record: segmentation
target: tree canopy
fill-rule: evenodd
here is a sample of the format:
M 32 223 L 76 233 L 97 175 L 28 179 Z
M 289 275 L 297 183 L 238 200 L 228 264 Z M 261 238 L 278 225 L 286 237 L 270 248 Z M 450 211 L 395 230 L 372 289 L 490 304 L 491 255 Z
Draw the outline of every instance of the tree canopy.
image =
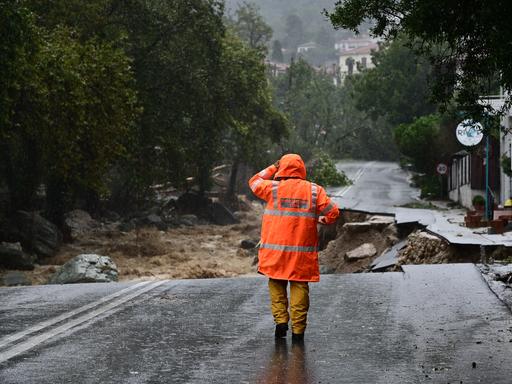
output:
M 111 198 L 119 209 L 143 198 L 155 183 L 170 183 L 177 187 L 185 187 L 187 178 L 193 178 L 201 193 L 210 188 L 212 167 L 226 161 L 260 162 L 263 156 L 256 156 L 255 144 L 277 141 L 287 130 L 286 119 L 273 105 L 263 60 L 265 48 L 271 36 L 271 31 L 251 5 L 245 4 L 239 10 L 235 25 L 226 22 L 222 1 L 212 0 L 179 0 L 171 2 L 96 0 L 21 0 L 16 2 L 0 0 L 0 52 L 2 56 L 0 86 L 0 186 L 9 189 L 13 209 L 32 209 L 36 191 L 43 185 L 46 198 L 45 210 L 57 222 L 66 210 L 84 202 L 91 210 L 100 199 Z
M 491 80 L 497 76 L 505 91 L 510 92 L 512 88 L 512 62 L 510 58 L 510 44 L 512 33 L 506 15 L 512 11 L 512 3 L 505 0 L 491 1 L 478 0 L 462 3 L 437 0 L 419 1 L 403 0 L 388 2 L 373 0 L 347 0 L 336 4 L 336 8 L 329 16 L 333 25 L 337 28 L 345 28 L 357 31 L 359 26 L 367 19 L 373 20 L 372 34 L 395 39 L 401 32 L 411 38 L 411 46 L 416 52 L 426 56 L 431 60 L 435 77 L 432 83 L 432 89 L 436 101 L 446 104 L 454 97 L 460 106 L 467 111 L 474 114 L 481 114 L 485 107 L 478 103 L 479 98 L 492 92 Z M 506 97 L 510 104 L 510 96 Z

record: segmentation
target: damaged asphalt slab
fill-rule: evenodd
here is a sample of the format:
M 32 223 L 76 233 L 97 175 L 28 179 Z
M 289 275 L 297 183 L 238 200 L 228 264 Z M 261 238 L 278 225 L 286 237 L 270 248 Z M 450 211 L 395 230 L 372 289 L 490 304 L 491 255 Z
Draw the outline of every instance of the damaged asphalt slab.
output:
M 322 276 L 320 284 L 311 284 L 311 306 L 305 345 L 292 344 L 290 338 L 276 344 L 273 337 L 273 323 L 270 314 L 266 281 L 263 277 L 201 280 L 180 280 L 166 283 L 111 313 L 105 313 L 0 365 L 0 383 L 353 383 L 510 383 L 512 375 L 512 316 L 510 310 L 492 292 L 476 267 L 470 264 L 404 266 L 404 272 Z M 28 303 L 12 299 L 32 287 L 0 290 L 0 300 L 11 305 L 0 313 L 0 322 L 6 321 Z M 67 285 L 50 300 L 41 303 L 41 307 L 76 308 Z M 88 284 L 101 290 L 103 284 Z

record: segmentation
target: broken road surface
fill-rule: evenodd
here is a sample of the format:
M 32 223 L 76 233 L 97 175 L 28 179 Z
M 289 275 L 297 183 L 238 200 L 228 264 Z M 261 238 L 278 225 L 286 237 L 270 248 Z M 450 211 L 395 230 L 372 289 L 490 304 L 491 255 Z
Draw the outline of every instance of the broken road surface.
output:
M 130 284 L 101 284 L 8 288 L 0 291 L 0 383 L 338 383 L 509 383 L 512 376 L 512 316 L 510 310 L 491 292 L 475 266 L 468 264 L 453 265 L 405 266 L 404 273 L 337 275 L 322 276 L 321 283 L 312 285 L 310 318 L 304 346 L 292 345 L 290 337 L 283 343 L 275 344 L 265 278 L 257 278 L 167 281 Z

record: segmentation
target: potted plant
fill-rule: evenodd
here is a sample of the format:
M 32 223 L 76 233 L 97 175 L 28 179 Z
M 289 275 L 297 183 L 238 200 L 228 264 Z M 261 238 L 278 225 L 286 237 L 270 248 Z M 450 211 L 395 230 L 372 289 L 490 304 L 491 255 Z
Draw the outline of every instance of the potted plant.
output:
M 472 200 L 472 203 L 474 207 L 477 211 L 483 211 L 484 209 L 485 204 L 485 200 L 483 196 L 479 195 L 475 195 Z

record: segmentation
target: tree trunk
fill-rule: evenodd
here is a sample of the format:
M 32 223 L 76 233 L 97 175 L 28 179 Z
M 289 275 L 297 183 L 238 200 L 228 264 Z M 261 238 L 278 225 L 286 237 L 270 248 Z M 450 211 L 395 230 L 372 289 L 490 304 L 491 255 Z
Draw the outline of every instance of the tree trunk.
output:
M 227 194 L 227 200 L 230 201 L 236 201 L 237 187 L 237 183 L 238 171 L 240 162 L 238 159 L 233 162 L 231 169 L 228 187 Z

